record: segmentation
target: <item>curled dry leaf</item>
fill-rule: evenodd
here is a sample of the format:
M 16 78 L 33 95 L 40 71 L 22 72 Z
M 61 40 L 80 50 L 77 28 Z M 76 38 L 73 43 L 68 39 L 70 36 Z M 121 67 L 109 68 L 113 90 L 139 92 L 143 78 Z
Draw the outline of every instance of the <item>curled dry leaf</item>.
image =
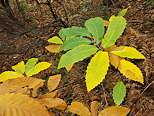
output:
M 91 116 L 91 114 L 88 108 L 83 105 L 82 103 L 78 102 L 72 102 L 72 104 L 68 106 L 67 110 L 68 108 L 68 112 L 69 111 L 75 114 L 77 114 L 81 116 Z
M 30 90 L 29 92 L 30 88 L 31 88 L 35 90 L 37 89 L 43 84 L 44 80 L 40 79 L 38 79 L 30 77 L 20 77 L 22 78 L 17 78 L 9 80 L 6 81 L 1 84 L 0 85 L 0 94 L 4 94 L 10 92 L 17 92 L 17 93 L 19 92 L 27 94 L 29 94 Z
M 104 49 L 106 52 L 111 53 L 113 49 L 117 48 L 117 46 L 115 45 L 113 45 Z
M 48 87 L 49 91 L 51 91 L 55 89 L 58 85 L 61 79 L 61 74 L 57 74 L 59 75 L 50 76 L 48 80 Z
M 55 92 L 48 93 L 38 96 L 39 99 L 48 98 L 53 98 L 57 97 L 58 91 L 53 91 Z
M 124 59 L 114 54 L 110 53 L 109 54 L 109 62 L 116 68 L 118 68 L 120 61 L 120 60 Z
M 129 114 L 130 109 L 125 107 L 119 106 L 113 106 L 109 107 L 101 111 L 98 116 L 127 116 L 128 112 Z
M 92 101 L 91 104 L 91 116 L 97 116 L 98 110 L 98 101 Z
M 42 99 L 39 99 L 40 103 L 42 103 L 42 104 L 50 109 L 51 108 L 53 108 L 61 110 L 65 110 L 67 107 L 67 105 L 65 101 L 59 98 L 46 98 Z
M 41 103 L 34 99 L 29 97 L 29 96 L 18 93 L 19 94 L 11 93 L 5 93 L 7 94 L 0 95 L 0 116 L 50 116 L 46 108 L 42 105 L 41 104 Z
M 55 53 L 58 52 L 59 48 L 60 50 L 61 45 L 49 45 L 45 47 L 48 51 Z
M 15 93 L 21 93 L 27 95 L 31 94 L 30 93 L 30 91 L 28 87 L 23 87 L 25 88 L 21 88 L 15 91 Z

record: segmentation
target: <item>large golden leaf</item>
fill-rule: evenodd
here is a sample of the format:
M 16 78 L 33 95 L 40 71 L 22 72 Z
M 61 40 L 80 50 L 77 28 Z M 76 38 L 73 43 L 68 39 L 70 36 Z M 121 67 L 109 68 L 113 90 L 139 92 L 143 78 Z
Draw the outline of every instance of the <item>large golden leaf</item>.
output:
M 40 82 L 41 84 L 45 81 L 41 79 L 38 79 L 30 77 L 20 77 L 22 78 L 17 78 L 9 80 L 6 81 L 1 84 L 0 85 L 0 94 L 3 94 L 11 92 L 16 92 L 14 93 L 18 92 L 27 94 L 31 91 L 29 90 L 35 88 L 35 90 L 38 89 L 39 86 L 38 85 Z M 33 90 L 32 93 L 34 92 Z
M 94 88 L 99 84 L 100 84 L 105 77 L 105 76 L 107 73 L 107 72 L 109 65 L 109 57 L 107 52 L 98 51 L 91 60 L 87 68 L 86 73 L 86 83 L 88 92 L 92 90 Z
M 10 79 L 22 77 L 24 76 L 20 73 L 12 71 L 6 71 L 0 74 L 0 81 L 2 81 L 2 82 L 7 80 Z
M 120 63 L 118 67 L 119 70 L 125 77 L 135 81 L 137 81 L 143 84 L 144 82 L 143 83 L 144 79 L 143 81 L 143 76 L 141 71 L 137 66 L 130 62 L 123 59 L 124 60 L 120 60 Z
M 128 112 L 129 114 L 130 109 L 128 108 L 127 108 L 120 106 L 112 106 L 110 107 L 109 107 L 101 111 L 98 116 L 127 116 Z
M 19 94 L 12 93 L 8 93 L 6 94 L 0 95 L 0 116 L 51 116 L 48 113 L 47 109 L 42 105 L 41 104 L 41 103 L 34 99 L 29 97 L 29 96 L 21 94 L 17 93 Z
M 88 108 L 83 105 L 82 103 L 78 102 L 72 102 L 71 105 L 69 105 L 67 109 L 69 110 L 67 111 L 73 112 L 71 113 L 77 114 L 81 116 L 91 116 L 91 114 Z
M 121 47 L 114 48 L 111 53 L 112 53 L 119 56 L 124 57 L 130 58 L 141 59 L 145 59 L 145 57 L 136 49 L 132 47 L 124 46 L 119 46 Z

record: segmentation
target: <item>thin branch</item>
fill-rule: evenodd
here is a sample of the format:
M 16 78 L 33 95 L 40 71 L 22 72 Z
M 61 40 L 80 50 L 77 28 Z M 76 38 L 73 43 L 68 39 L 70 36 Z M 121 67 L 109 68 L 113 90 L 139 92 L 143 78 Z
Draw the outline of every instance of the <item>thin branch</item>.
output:
M 83 77 L 75 81 L 68 83 L 56 88 L 57 89 L 55 89 L 50 92 L 53 92 L 57 90 L 65 87 L 69 85 L 77 83 L 85 80 L 85 77 Z

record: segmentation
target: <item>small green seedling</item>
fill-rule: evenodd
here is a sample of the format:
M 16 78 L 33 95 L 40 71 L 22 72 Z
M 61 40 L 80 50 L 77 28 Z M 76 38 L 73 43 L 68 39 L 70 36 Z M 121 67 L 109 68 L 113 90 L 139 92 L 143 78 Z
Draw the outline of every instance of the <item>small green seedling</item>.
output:
M 60 61 L 58 65 L 58 69 L 69 66 L 90 56 L 93 55 L 89 64 L 88 65 L 86 72 L 86 84 L 88 92 L 90 91 L 98 85 L 104 79 L 108 69 L 110 63 L 122 73 L 123 75 L 132 80 L 137 81 L 143 84 L 143 77 L 142 73 L 138 67 L 132 63 L 128 61 L 125 60 L 124 57 L 131 58 L 140 59 L 144 59 L 145 57 L 136 49 L 132 47 L 124 46 L 117 47 L 115 44 L 116 40 L 122 35 L 126 26 L 126 19 L 123 17 L 127 11 L 127 9 L 123 9 L 117 16 L 111 16 L 109 20 L 110 21 L 104 21 L 101 17 L 97 17 L 86 20 L 84 27 L 78 27 L 74 26 L 69 28 L 65 28 L 60 30 L 59 33 L 60 38 L 56 36 L 55 36 L 47 41 L 59 45 L 50 45 L 46 47 L 46 49 L 52 52 L 59 52 L 63 50 L 67 52 L 61 56 Z M 105 29 L 104 25 L 108 27 Z
M 22 77 L 25 75 L 28 77 L 32 76 L 33 75 L 38 74 L 39 72 L 44 70 L 50 67 L 51 65 L 51 63 L 46 62 L 42 62 L 36 63 L 38 62 L 38 58 L 33 58 L 29 59 L 26 63 L 25 65 L 24 62 L 24 61 L 19 62 L 17 65 L 12 66 L 12 69 L 16 71 L 6 71 L 0 74 L 0 81 L 6 81 L 6 80 L 15 78 Z

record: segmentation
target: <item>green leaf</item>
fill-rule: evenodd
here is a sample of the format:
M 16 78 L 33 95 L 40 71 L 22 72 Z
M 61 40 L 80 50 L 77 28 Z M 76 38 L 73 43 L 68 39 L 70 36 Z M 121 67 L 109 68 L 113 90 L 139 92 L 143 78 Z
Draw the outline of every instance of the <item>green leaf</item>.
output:
M 88 39 L 81 37 L 73 37 L 75 38 L 71 38 L 69 39 L 64 41 L 64 43 L 60 49 L 59 51 L 64 50 L 68 50 L 76 47 L 80 45 L 87 45 L 91 43 L 92 42 Z
M 53 37 L 49 39 L 48 38 L 48 42 L 58 44 L 63 44 L 63 41 L 57 36 L 55 36 Z
M 107 71 L 109 66 L 109 57 L 107 52 L 98 51 L 91 60 L 87 68 L 86 73 L 86 84 L 88 92 L 90 91 L 103 81 L 103 78 L 104 80 L 106 73 L 107 75 Z
M 115 48 L 110 52 L 112 53 L 119 56 L 124 57 L 130 58 L 141 59 L 145 59 L 145 57 L 136 49 L 132 47 L 125 46 L 121 46 L 116 48 Z
M 8 79 L 12 79 L 17 78 L 25 76 L 20 73 L 12 71 L 6 71 L 0 74 L 0 81 L 3 81 L 1 82 L 8 80 Z
M 17 65 L 12 66 L 12 69 L 15 70 L 15 71 L 23 74 L 25 71 L 25 66 L 24 61 L 19 62 Z
M 41 62 L 37 64 L 33 67 L 26 73 L 27 77 L 29 77 L 40 72 L 41 71 L 42 71 L 50 67 L 51 65 L 51 63 L 45 62 Z
M 58 65 L 58 69 L 60 69 L 60 68 L 68 66 L 75 63 L 76 62 L 80 61 L 93 54 L 96 53 L 97 49 L 98 51 L 98 48 L 92 45 L 82 45 L 78 46 L 64 54 L 64 55 L 61 56 L 60 61 Z
M 59 34 L 60 38 L 64 41 L 66 39 L 65 32 L 67 29 L 68 28 L 63 28 L 65 29 L 61 29 L 58 34 Z
M 124 31 L 126 25 L 126 21 L 125 18 L 121 17 L 123 16 L 118 16 L 114 18 L 113 18 L 111 22 L 110 22 L 106 33 L 102 41 L 102 46 L 105 48 L 110 47 L 108 46 L 114 45 L 117 39 L 121 36 Z
M 96 39 L 96 42 L 100 42 L 101 41 L 104 34 L 104 22 L 102 18 L 101 17 L 98 17 L 89 19 L 85 22 L 85 26 L 92 35 L 95 41 Z
M 61 29 L 59 32 L 59 35 L 62 39 L 63 40 L 65 41 L 66 37 L 71 37 L 79 35 L 82 36 L 91 36 L 91 35 L 86 28 L 79 27 L 73 26 L 73 27 Z
M 119 82 L 114 86 L 113 90 L 113 94 L 112 94 L 114 101 L 116 105 L 120 105 L 123 101 L 125 96 L 126 96 L 126 88 L 123 82 Z
M 118 16 L 124 16 L 126 13 L 128 9 L 129 8 L 125 9 L 124 9 L 118 13 Z
M 26 73 L 33 67 L 34 67 L 38 60 L 38 58 L 30 58 L 26 63 L 25 69 L 25 73 Z

